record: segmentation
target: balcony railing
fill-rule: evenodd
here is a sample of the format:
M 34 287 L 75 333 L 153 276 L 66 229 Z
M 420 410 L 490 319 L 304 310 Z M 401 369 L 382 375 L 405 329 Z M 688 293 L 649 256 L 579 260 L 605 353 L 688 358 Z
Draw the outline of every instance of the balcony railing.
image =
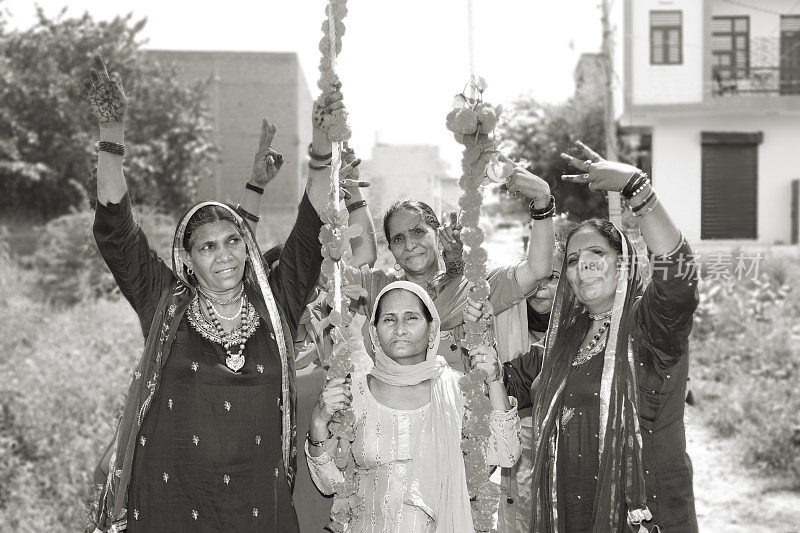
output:
M 717 97 L 747 95 L 800 95 L 800 70 L 795 69 L 791 70 L 779 67 L 751 67 L 745 77 L 732 78 L 723 76 L 721 71 L 713 71 L 712 88 L 713 95 Z

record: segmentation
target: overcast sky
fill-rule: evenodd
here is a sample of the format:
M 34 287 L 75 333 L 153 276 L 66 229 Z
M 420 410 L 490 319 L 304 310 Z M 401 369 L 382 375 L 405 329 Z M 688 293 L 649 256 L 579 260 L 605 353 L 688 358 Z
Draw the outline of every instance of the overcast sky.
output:
M 446 162 L 458 164 L 459 147 L 443 126 L 453 95 L 461 91 L 469 75 L 468 0 L 349 0 L 345 36 L 338 66 L 354 131 L 353 146 L 366 159 L 376 138 L 385 143 L 424 143 L 438 145 Z M 477 73 L 485 77 L 489 86 L 484 98 L 493 103 L 506 103 L 525 93 L 548 102 L 563 101 L 573 93 L 573 70 L 581 52 L 599 52 L 601 37 L 599 0 L 474 0 L 474 60 Z M 141 0 L 125 3 L 103 0 L 69 0 L 68 15 L 79 15 L 88 10 L 98 20 L 130 12 L 149 21 L 143 31 L 147 48 L 190 50 L 297 51 L 313 96 L 317 94 L 318 45 L 324 13 L 325 0 L 245 1 L 204 2 L 177 0 Z M 28 0 L 5 0 L 0 3 L 11 15 L 11 27 L 26 28 L 34 22 L 34 4 Z M 37 3 L 52 17 L 67 4 L 66 0 L 41 0 Z

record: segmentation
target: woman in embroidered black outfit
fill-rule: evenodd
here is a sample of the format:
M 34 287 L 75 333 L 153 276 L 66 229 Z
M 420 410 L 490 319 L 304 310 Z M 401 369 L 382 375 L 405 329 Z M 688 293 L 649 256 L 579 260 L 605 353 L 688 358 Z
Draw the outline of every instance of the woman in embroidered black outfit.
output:
M 252 232 L 244 218 L 258 220 L 251 212 L 215 202 L 200 202 L 181 218 L 175 233 L 171 271 L 149 248 L 145 235 L 131 217 L 131 204 L 122 170 L 126 100 L 118 74 L 109 75 L 98 56 L 85 87 L 89 101 L 100 122 L 97 207 L 94 229 L 97 244 L 119 287 L 139 317 L 146 343 L 129 389 L 110 458 L 111 467 L 99 505 L 97 523 L 99 530 L 156 531 L 300 531 L 291 498 L 296 464 L 296 396 L 292 339 L 305 303 L 319 275 L 321 257 L 318 236 L 321 224 L 314 206 L 322 206 L 328 187 L 324 178 L 312 189 L 312 179 L 299 207 L 297 221 L 281 252 L 279 266 L 270 271 L 259 251 Z M 282 157 L 268 148 L 276 129 L 265 121 L 251 184 L 256 191 L 275 177 Z M 331 146 L 316 146 L 317 151 L 329 150 Z
M 588 158 L 587 162 L 564 156 L 585 174 L 564 178 L 589 185 L 592 190 L 619 191 L 627 198 L 652 256 L 653 278 L 643 291 L 634 252 L 624 234 L 608 221 L 594 219 L 583 222 L 567 237 L 566 255 L 544 347 L 535 344 L 530 352 L 504 365 L 507 390 L 518 399 L 520 407 L 533 406 L 532 532 L 697 531 L 690 460 L 686 453 L 683 414 L 688 363 L 687 346 L 697 299 L 697 281 L 690 249 L 652 189 L 646 175 L 630 165 L 606 161 L 582 144 Z

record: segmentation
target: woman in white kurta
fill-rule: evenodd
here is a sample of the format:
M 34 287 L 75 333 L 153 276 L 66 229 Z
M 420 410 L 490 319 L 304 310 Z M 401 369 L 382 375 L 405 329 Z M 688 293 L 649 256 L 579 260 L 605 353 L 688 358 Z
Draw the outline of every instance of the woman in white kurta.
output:
M 458 383 L 461 374 L 448 367 L 443 358 L 437 355 L 440 320 L 430 296 L 419 285 L 399 280 L 384 288 L 376 300 L 370 332 L 376 356 L 375 366 L 369 373 L 354 376 L 351 382 L 338 378 L 327 383 L 313 412 L 306 453 L 312 478 L 322 493 L 331 494 L 335 483 L 343 478 L 332 457 L 327 424 L 335 411 L 352 406 L 356 417 L 353 451 L 357 469 L 358 496 L 363 500 L 346 530 L 353 532 L 434 532 L 459 533 L 473 531 L 463 458 L 460 447 L 464 404 Z M 506 394 L 498 363 L 497 370 L 489 373 L 486 380 L 493 409 L 490 419 L 489 462 L 494 465 L 512 466 L 520 455 L 519 420 L 515 406 Z M 496 361 L 496 354 L 492 348 L 475 348 L 470 356 L 478 362 Z

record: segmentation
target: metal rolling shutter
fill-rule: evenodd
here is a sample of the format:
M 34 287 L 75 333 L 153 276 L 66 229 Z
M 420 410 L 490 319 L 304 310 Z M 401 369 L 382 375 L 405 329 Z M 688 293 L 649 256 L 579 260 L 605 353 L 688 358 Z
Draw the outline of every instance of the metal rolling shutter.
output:
M 763 138 L 763 133 L 744 133 L 702 132 L 701 239 L 757 239 L 758 146 Z

